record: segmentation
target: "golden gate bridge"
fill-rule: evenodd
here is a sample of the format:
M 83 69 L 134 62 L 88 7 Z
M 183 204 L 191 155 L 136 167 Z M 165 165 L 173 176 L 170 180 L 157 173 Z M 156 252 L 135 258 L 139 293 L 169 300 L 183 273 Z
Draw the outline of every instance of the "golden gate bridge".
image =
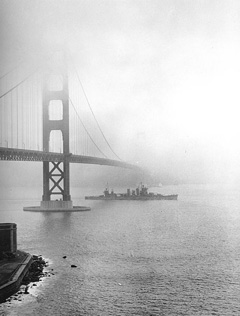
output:
M 133 169 L 138 169 L 135 165 L 122 161 L 114 151 L 104 134 L 93 111 L 75 66 L 69 57 L 64 52 L 56 52 L 44 61 L 38 61 L 37 66 L 34 62 L 22 63 L 0 77 L 0 160 L 23 161 L 43 161 L 43 193 L 40 210 L 62 209 L 73 210 L 70 192 L 70 163 L 79 163 L 105 165 Z

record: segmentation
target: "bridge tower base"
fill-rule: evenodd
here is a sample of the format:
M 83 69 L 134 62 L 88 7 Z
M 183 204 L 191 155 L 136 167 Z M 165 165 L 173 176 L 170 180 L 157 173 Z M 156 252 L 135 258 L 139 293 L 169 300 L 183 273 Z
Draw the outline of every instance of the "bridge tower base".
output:
M 70 206 L 64 207 L 64 206 L 60 204 L 56 204 L 54 205 L 52 204 L 47 207 L 45 206 L 36 206 L 24 207 L 23 209 L 24 211 L 37 212 L 75 212 L 86 211 L 90 211 L 91 209 L 90 207 L 84 206 L 76 206 L 68 207 Z

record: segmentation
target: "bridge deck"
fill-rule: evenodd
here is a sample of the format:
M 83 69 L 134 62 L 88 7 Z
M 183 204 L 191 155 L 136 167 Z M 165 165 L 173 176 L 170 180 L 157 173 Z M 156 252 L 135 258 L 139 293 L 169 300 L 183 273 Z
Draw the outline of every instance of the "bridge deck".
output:
M 72 163 L 95 164 L 102 165 L 112 166 L 131 169 L 140 170 L 139 167 L 132 164 L 121 161 L 104 158 L 100 158 L 91 156 L 77 155 L 70 154 L 66 155 L 61 153 L 48 152 L 32 150 L 0 147 L 0 160 L 17 161 L 53 161 L 57 162 L 62 161 L 68 161 Z

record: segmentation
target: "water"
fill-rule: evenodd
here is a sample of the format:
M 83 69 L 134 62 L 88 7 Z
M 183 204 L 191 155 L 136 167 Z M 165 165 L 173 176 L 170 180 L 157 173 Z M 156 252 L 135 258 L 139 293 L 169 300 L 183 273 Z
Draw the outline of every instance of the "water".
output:
M 40 213 L 22 212 L 22 206 L 37 205 L 37 201 L 15 200 L 0 200 L 0 221 L 18 223 L 18 248 L 34 254 L 40 254 L 51 261 L 48 269 L 54 269 L 55 275 L 46 279 L 29 295 L 23 295 L 22 301 L 0 305 L 0 312 L 5 315 L 158 315 L 240 315 L 240 193 L 236 189 L 213 186 L 193 185 L 189 186 L 163 187 L 163 191 L 179 194 L 179 201 L 94 201 L 74 200 L 75 204 L 92 206 L 92 212 L 72 213 Z M 71 268 L 70 264 L 75 264 L 78 268 Z M 66 255 L 66 259 L 61 258 Z

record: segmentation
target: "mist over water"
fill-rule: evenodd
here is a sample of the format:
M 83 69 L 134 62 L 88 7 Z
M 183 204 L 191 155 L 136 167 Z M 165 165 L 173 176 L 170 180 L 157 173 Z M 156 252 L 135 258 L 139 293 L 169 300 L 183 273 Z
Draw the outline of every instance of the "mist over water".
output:
M 166 183 L 240 182 L 239 160 L 240 150 L 238 139 L 239 132 L 239 99 L 238 86 L 240 70 L 239 55 L 240 50 L 239 33 L 239 1 L 234 0 L 229 2 L 223 0 L 203 1 L 154 1 L 136 0 L 126 1 L 62 1 L 28 0 L 18 1 L 8 0 L 0 3 L 1 29 L 0 76 L 15 67 L 22 61 L 27 66 L 41 62 L 50 54 L 61 47 L 68 50 L 76 67 L 93 110 L 109 142 L 121 159 L 141 165 L 160 178 L 165 178 Z M 78 108 L 83 118 L 86 101 L 81 101 Z M 2 141 L 6 147 L 6 140 L 4 136 Z
M 9 201 L 0 200 L 0 216 L 2 222 L 15 222 L 18 226 L 18 248 L 34 254 L 41 254 L 50 260 L 49 270 L 53 268 L 55 275 L 42 282 L 29 296 L 22 297 L 23 301 L 2 305 L 0 311 L 5 311 L 5 315 L 88 315 L 223 315 L 239 315 L 240 311 L 239 297 L 240 293 L 239 263 L 240 257 L 239 245 L 240 239 L 240 220 L 239 209 L 240 197 L 238 189 L 215 186 L 194 185 L 165 187 L 160 192 L 179 193 L 179 201 L 93 201 L 75 200 L 75 204 L 92 206 L 91 212 L 69 213 L 38 213 L 22 212 L 22 206 L 33 205 L 38 201 L 29 201 L 21 200 Z M 70 268 L 71 263 L 78 266 L 74 269 Z M 66 255 L 66 259 L 61 258 Z

